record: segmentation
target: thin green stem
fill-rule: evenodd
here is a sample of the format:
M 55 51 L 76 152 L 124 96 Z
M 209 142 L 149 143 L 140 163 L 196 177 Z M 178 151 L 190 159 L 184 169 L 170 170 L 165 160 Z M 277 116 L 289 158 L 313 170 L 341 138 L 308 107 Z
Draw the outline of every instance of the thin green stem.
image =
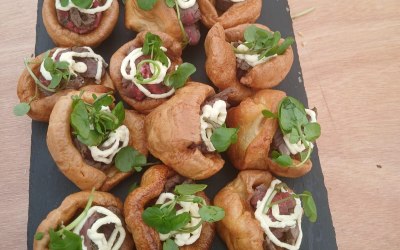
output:
M 262 212 L 264 213 L 262 214 L 266 214 L 267 213 L 269 209 L 269 205 L 272 201 L 273 197 L 276 195 L 277 191 L 275 189 L 268 198 L 265 204 Z
M 189 40 L 187 36 L 186 32 L 183 26 L 183 24 L 181 20 L 181 17 L 179 7 L 177 0 L 175 0 L 175 4 L 177 15 L 178 20 L 179 24 L 183 37 L 183 47 L 187 47 L 186 46 L 189 42 Z
M 56 91 L 55 89 L 51 89 L 41 83 L 40 81 L 33 72 L 31 68 L 29 67 L 27 59 L 25 59 L 24 62 L 25 66 L 27 69 L 29 73 L 34 80 L 35 83 L 39 86 L 45 90 L 50 92 L 55 93 Z
M 299 167 L 303 165 L 309 158 L 311 154 L 311 150 L 312 150 L 310 146 L 309 145 L 307 155 L 303 161 L 296 165 L 296 167 Z
M 137 66 L 137 72 L 140 72 L 141 67 L 146 63 L 148 63 L 154 66 L 155 70 L 155 71 L 152 77 L 141 80 L 137 79 L 141 84 L 145 84 L 150 82 L 156 79 L 160 75 L 161 69 L 159 65 L 158 65 L 156 61 L 147 59 L 140 62 Z

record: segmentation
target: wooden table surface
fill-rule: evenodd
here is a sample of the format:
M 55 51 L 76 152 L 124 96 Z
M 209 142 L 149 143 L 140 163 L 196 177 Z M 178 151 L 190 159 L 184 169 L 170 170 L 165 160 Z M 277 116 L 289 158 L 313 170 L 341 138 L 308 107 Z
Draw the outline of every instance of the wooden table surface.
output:
M 289 0 L 292 14 L 298 13 L 310 7 L 316 7 L 315 11 L 294 21 L 294 25 L 305 83 L 310 105 L 318 107 L 319 119 L 323 129 L 323 135 L 318 142 L 323 170 L 339 249 L 399 249 L 400 215 L 399 211 L 400 201 L 400 151 L 395 148 L 400 147 L 400 106 L 399 102 L 400 86 L 400 0 L 338 0 L 334 1 L 322 0 Z M 12 108 L 17 103 L 16 90 L 17 79 L 23 68 L 23 58 L 33 54 L 35 41 L 36 7 L 37 1 L 15 0 L 0 2 L 1 15 L 0 20 L 1 39 L 0 44 L 1 63 L 0 76 L 0 115 L 1 155 L 0 170 L 0 230 L 2 249 L 26 249 L 26 228 L 28 213 L 28 185 L 30 150 L 31 121 L 28 117 L 17 118 L 12 115 Z

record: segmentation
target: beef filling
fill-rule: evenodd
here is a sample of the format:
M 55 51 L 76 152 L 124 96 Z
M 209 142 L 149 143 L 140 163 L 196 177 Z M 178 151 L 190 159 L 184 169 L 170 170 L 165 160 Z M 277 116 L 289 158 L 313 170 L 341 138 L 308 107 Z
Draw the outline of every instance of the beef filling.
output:
M 139 89 L 132 81 L 122 78 L 122 85 L 123 89 L 122 92 L 124 95 L 137 101 L 141 101 L 145 99 L 146 95 L 142 92 Z M 142 86 L 153 94 L 162 94 L 166 93 L 172 89 L 162 83 L 157 84 L 143 84 Z M 151 72 L 149 63 L 144 63 L 141 68 L 140 71 L 144 78 L 149 78 L 153 75 Z M 141 61 L 152 58 L 148 55 L 143 55 L 135 60 L 135 65 L 138 65 Z M 129 74 L 131 69 L 129 64 L 126 69 Z M 136 48 L 133 48 L 128 51 L 128 54 L 134 50 Z M 170 67 L 167 72 L 170 73 L 173 67 Z
M 98 219 L 105 217 L 103 214 L 95 212 L 89 217 L 83 226 L 79 233 L 80 235 L 84 237 L 84 244 L 87 248 L 87 250 L 98 250 L 98 247 L 88 238 L 87 233 L 87 232 Z M 101 226 L 98 230 L 98 232 L 104 234 L 106 239 L 109 240 L 110 237 L 112 233 L 115 228 L 115 224 L 111 223 L 112 224 L 108 224 Z M 123 224 L 124 228 L 125 227 L 123 218 L 118 208 L 111 206 L 110 207 L 106 207 L 106 209 L 110 210 L 112 212 L 116 215 L 117 215 Z M 118 235 L 116 240 L 118 240 L 119 235 Z
M 300 231 L 297 225 L 296 227 L 292 228 L 288 227 L 284 228 L 270 228 L 272 233 L 281 241 L 289 244 L 294 245 L 297 239 Z M 253 195 L 250 199 L 250 203 L 255 211 L 257 207 L 257 202 L 263 199 L 269 187 L 263 184 L 261 184 L 255 188 Z M 280 214 L 284 215 L 288 215 L 294 212 L 294 209 L 296 205 L 294 198 L 293 198 L 279 204 L 279 208 Z M 277 201 L 282 200 L 290 196 L 290 193 L 280 192 L 273 197 L 272 203 Z M 272 250 L 279 249 L 266 237 L 264 243 L 264 249 Z M 267 214 L 271 219 L 273 221 L 277 221 L 272 214 L 272 210 L 270 209 Z
M 102 171 L 106 171 L 107 170 L 113 166 L 113 162 L 109 163 L 111 164 L 106 164 L 102 162 L 95 161 L 92 156 L 91 153 L 91 152 L 87 145 L 86 145 L 81 142 L 73 135 L 72 134 L 74 144 L 76 148 L 77 148 L 86 164 L 87 164 L 98 169 Z M 107 148 L 101 148 L 100 146 L 100 149 L 104 150 Z M 119 146 L 121 146 L 122 145 L 121 141 Z M 112 146 L 111 144 L 110 147 Z
M 57 10 L 57 17 L 60 24 L 67 29 L 73 32 L 80 34 L 85 34 L 89 33 L 94 30 L 98 27 L 101 21 L 102 15 L 102 11 L 95 14 L 88 14 L 80 12 L 78 8 L 72 8 L 68 11 Z M 92 9 L 93 8 L 104 5 L 104 0 L 94 0 Z
M 236 3 L 229 0 L 216 0 L 215 5 L 218 12 L 219 10 L 220 14 L 221 14 L 225 12 Z
M 71 89 L 78 90 L 94 79 L 95 79 L 97 72 L 97 68 L 98 62 L 93 58 L 88 57 L 84 58 L 78 57 L 72 57 L 76 62 L 80 62 L 85 63 L 87 67 L 87 71 L 83 73 L 77 73 L 77 75 L 70 78 L 69 81 L 62 79 L 60 85 L 59 89 Z M 56 56 L 55 61 L 59 61 L 60 57 L 64 53 L 73 51 L 78 53 L 87 52 L 89 51 L 85 48 L 79 47 L 73 47 L 73 48 L 62 51 Z M 44 86 L 49 86 L 51 82 L 45 79 L 41 73 L 38 78 Z M 44 94 L 48 96 L 54 93 L 41 89 Z M 106 67 L 104 63 L 103 65 L 102 72 L 103 77 L 106 71 Z
M 239 81 L 242 77 L 244 77 L 248 72 L 248 71 L 252 69 L 252 66 L 247 63 L 246 61 L 238 58 L 236 58 L 236 76 Z M 232 45 L 233 46 L 236 48 L 242 43 L 238 42 L 233 42 Z

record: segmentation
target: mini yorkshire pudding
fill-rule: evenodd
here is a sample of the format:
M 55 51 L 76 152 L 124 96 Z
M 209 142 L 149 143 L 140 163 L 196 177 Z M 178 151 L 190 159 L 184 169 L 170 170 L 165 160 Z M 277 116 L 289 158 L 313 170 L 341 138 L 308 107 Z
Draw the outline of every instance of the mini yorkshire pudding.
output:
M 178 201 L 176 210 L 183 210 L 178 213 L 189 213 L 191 217 L 189 223 L 182 225 L 185 228 L 189 228 L 197 224 L 201 223 L 199 227 L 193 231 L 185 233 L 172 232 L 165 234 L 160 234 L 157 228 L 153 228 L 148 225 L 149 211 L 153 209 L 155 204 L 166 204 L 163 206 L 168 206 L 168 200 L 173 200 L 180 195 L 176 193 L 176 187 L 182 184 L 187 185 L 193 184 L 192 180 L 183 177 L 164 165 L 159 165 L 149 168 L 143 175 L 140 186 L 130 193 L 125 201 L 124 207 L 125 219 L 128 229 L 132 234 L 135 243 L 136 249 L 140 250 L 157 249 L 162 249 L 163 243 L 176 245 L 182 250 L 203 250 L 210 249 L 215 233 L 215 224 L 202 221 L 198 213 L 200 205 L 194 203 L 190 201 L 185 204 Z M 188 196 L 189 199 L 195 198 L 203 201 L 201 206 L 209 205 L 209 201 L 204 192 L 200 191 Z M 177 216 L 176 212 L 171 216 Z
M 260 90 L 257 94 L 242 101 L 239 106 L 232 108 L 228 111 L 227 126 L 240 127 L 238 134 L 238 142 L 230 147 L 228 151 L 228 155 L 234 166 L 239 170 L 252 169 L 268 170 L 277 175 L 287 177 L 299 177 L 304 175 L 310 171 L 313 163 L 309 160 L 315 139 L 319 137 L 320 131 L 319 125 L 316 121 L 316 115 L 315 111 L 309 109 L 305 109 L 303 105 L 295 99 L 291 97 L 287 97 L 284 92 L 276 90 Z M 305 135 L 306 146 L 301 139 L 304 133 L 311 135 Z M 301 130 L 298 134 L 297 126 L 298 121 Z M 292 123 L 297 125 L 292 132 Z M 312 131 L 313 138 L 308 130 Z M 298 113 L 296 118 L 294 112 Z M 291 136 L 292 133 L 296 134 Z
M 226 99 L 228 98 L 220 94 L 216 95 L 212 87 L 204 84 L 194 82 L 190 82 L 184 87 L 176 92 L 175 96 L 156 109 L 147 116 L 145 120 L 145 125 L 148 147 L 150 153 L 172 168 L 181 175 L 193 179 L 198 180 L 205 179 L 217 173 L 224 166 L 224 161 L 219 153 L 224 151 L 228 148 L 230 144 L 235 142 L 237 129 L 225 127 L 226 111 L 227 106 Z
M 115 247 L 115 249 L 128 250 L 134 249 L 133 241 L 130 234 L 126 230 L 126 226 L 124 221 L 123 206 L 122 202 L 116 197 L 109 193 L 81 191 L 70 195 L 66 197 L 59 207 L 50 212 L 44 220 L 39 225 L 36 232 L 33 247 L 34 250 L 45 250 L 52 249 L 51 246 L 61 246 L 66 243 L 70 246 L 75 246 L 77 250 L 80 243 L 86 249 L 104 249 L 104 241 Z M 94 230 L 99 234 L 88 233 L 89 230 Z M 62 235 L 68 235 L 67 239 L 61 240 Z M 116 238 L 111 237 L 112 233 L 116 233 Z M 85 213 L 86 211 L 86 216 L 80 217 Z
M 260 89 L 271 88 L 279 84 L 287 75 L 293 63 L 293 52 L 290 45 L 294 40 L 290 37 L 286 39 L 280 39 L 280 32 L 273 33 L 265 26 L 258 24 L 244 24 L 224 30 L 223 26 L 218 23 L 210 29 L 205 41 L 206 61 L 205 65 L 207 74 L 211 81 L 221 90 L 231 88 L 235 91 L 230 95 L 229 100 L 234 102 L 238 102 L 251 95 Z
M 262 0 L 198 0 L 198 2 L 202 16 L 201 16 L 203 24 L 209 28 L 211 28 L 214 24 L 219 23 L 225 28 L 228 28 L 236 26 L 240 24 L 249 23 L 253 23 L 257 20 L 260 15 L 262 6 Z
M 75 47 L 68 49 L 55 48 L 51 50 L 47 58 L 45 53 L 41 54 L 29 62 L 26 62 L 26 67 L 19 79 L 17 89 L 17 94 L 21 103 L 29 104 L 31 109 L 17 115 L 23 115 L 29 111 L 28 115 L 34 120 L 48 122 L 52 110 L 55 104 L 61 96 L 64 96 L 75 90 L 84 90 L 102 93 L 113 91 L 114 87 L 111 79 L 106 70 L 107 65 L 104 61 L 102 57 L 94 53 L 90 47 Z M 52 68 L 51 72 L 47 71 L 45 67 L 45 60 L 48 68 Z M 86 71 L 81 70 L 82 66 Z M 61 73 L 62 77 L 58 78 Z M 53 77 L 55 79 L 53 84 Z
M 88 1 L 54 0 L 44 0 L 42 11 L 43 21 L 48 34 L 56 45 L 61 47 L 82 46 L 87 46 L 96 47 L 104 41 L 111 33 L 117 22 L 119 14 L 119 7 L 118 0 L 92 0 L 88 5 Z
M 230 250 L 245 250 L 249 249 L 256 250 L 295 249 L 299 249 L 303 237 L 301 226 L 302 217 L 303 213 L 302 202 L 287 186 L 278 179 L 274 179 L 268 171 L 252 170 L 240 171 L 237 177 L 217 194 L 214 199 L 214 204 L 225 210 L 225 216 L 221 221 L 217 222 L 217 231 Z M 315 205 L 311 193 L 307 192 L 310 198 L 309 202 Z M 316 208 L 315 213 L 310 220 L 315 221 L 316 217 Z
M 56 104 L 51 115 L 47 135 L 47 143 L 50 153 L 61 172 L 82 190 L 89 190 L 93 188 L 103 191 L 109 190 L 133 173 L 133 168 L 127 167 L 121 167 L 115 162 L 119 154 L 125 154 L 124 159 L 132 157 L 145 157 L 147 153 L 144 129 L 144 116 L 129 110 L 124 110 L 122 102 L 113 107 L 113 102 L 112 96 L 105 94 L 98 94 L 90 92 L 85 92 L 80 96 L 80 92 L 73 92 L 61 98 Z M 97 96 L 95 101 L 93 95 Z
M 156 32 L 163 32 L 169 35 L 185 46 L 186 44 L 195 45 L 200 41 L 200 34 L 198 22 L 200 21 L 201 17 L 199 6 L 196 2 L 196 0 L 179 0 L 174 2 L 174 6 L 169 7 L 166 2 L 166 0 L 156 0 L 153 6 L 149 1 L 126 0 L 125 8 L 126 12 L 125 17 L 125 24 L 127 28 L 137 32 L 147 31 Z
M 181 58 L 182 48 L 172 37 L 164 33 L 158 32 L 152 33 L 144 31 L 139 33 L 135 39 L 122 46 L 111 58 L 110 69 L 111 78 L 124 101 L 141 113 L 147 114 L 164 102 L 175 93 L 175 90 L 183 86 L 186 82 L 190 75 L 194 73 L 196 69 L 192 64 L 187 63 L 183 63 Z

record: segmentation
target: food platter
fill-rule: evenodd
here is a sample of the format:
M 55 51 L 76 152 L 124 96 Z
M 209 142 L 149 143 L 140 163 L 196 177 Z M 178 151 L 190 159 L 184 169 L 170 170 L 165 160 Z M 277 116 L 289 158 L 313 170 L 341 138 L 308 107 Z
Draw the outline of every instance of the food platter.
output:
M 32 121 L 32 139 L 30 176 L 29 189 L 29 214 L 27 242 L 28 249 L 32 249 L 33 238 L 37 226 L 49 212 L 58 206 L 67 195 L 79 191 L 77 187 L 65 177 L 58 169 L 49 153 L 46 143 L 47 123 Z M 313 224 L 304 219 L 302 225 L 304 234 L 301 249 L 337 249 L 335 234 L 330 213 L 324 180 L 318 156 L 318 150 L 315 149 L 311 157 L 313 164 L 313 169 L 305 176 L 295 179 L 279 178 L 284 181 L 295 191 L 308 190 L 312 192 L 318 209 L 318 221 Z M 267 25 L 273 30 L 279 30 L 283 36 L 294 36 L 287 0 L 265 0 L 263 4 L 262 14 L 257 22 Z M 120 16 L 116 27 L 110 37 L 99 47 L 94 50 L 103 56 L 107 62 L 115 51 L 124 44 L 135 37 L 135 33 L 126 29 L 123 22 L 124 6 L 120 1 Z M 291 69 L 285 80 L 276 88 L 284 91 L 289 95 L 295 97 L 307 105 L 307 100 L 296 46 L 294 43 L 293 48 L 295 60 Z M 200 27 L 202 36 L 199 45 L 186 48 L 183 53 L 183 60 L 196 65 L 197 71 L 191 78 L 199 82 L 210 83 L 204 70 L 205 54 L 203 43 L 208 30 L 204 27 Z M 229 182 L 235 178 L 238 172 L 230 164 L 228 159 L 223 169 L 213 177 L 200 182 L 208 185 L 206 193 L 212 199 L 218 191 Z M 39 54 L 55 46 L 47 33 L 42 20 L 42 7 L 43 1 L 38 0 L 38 16 L 36 28 L 36 41 L 35 54 Z M 141 172 L 129 178 L 115 188 L 111 192 L 124 200 L 131 185 L 136 182 L 140 183 Z M 216 237 L 211 249 L 226 249 L 225 245 L 220 238 Z

